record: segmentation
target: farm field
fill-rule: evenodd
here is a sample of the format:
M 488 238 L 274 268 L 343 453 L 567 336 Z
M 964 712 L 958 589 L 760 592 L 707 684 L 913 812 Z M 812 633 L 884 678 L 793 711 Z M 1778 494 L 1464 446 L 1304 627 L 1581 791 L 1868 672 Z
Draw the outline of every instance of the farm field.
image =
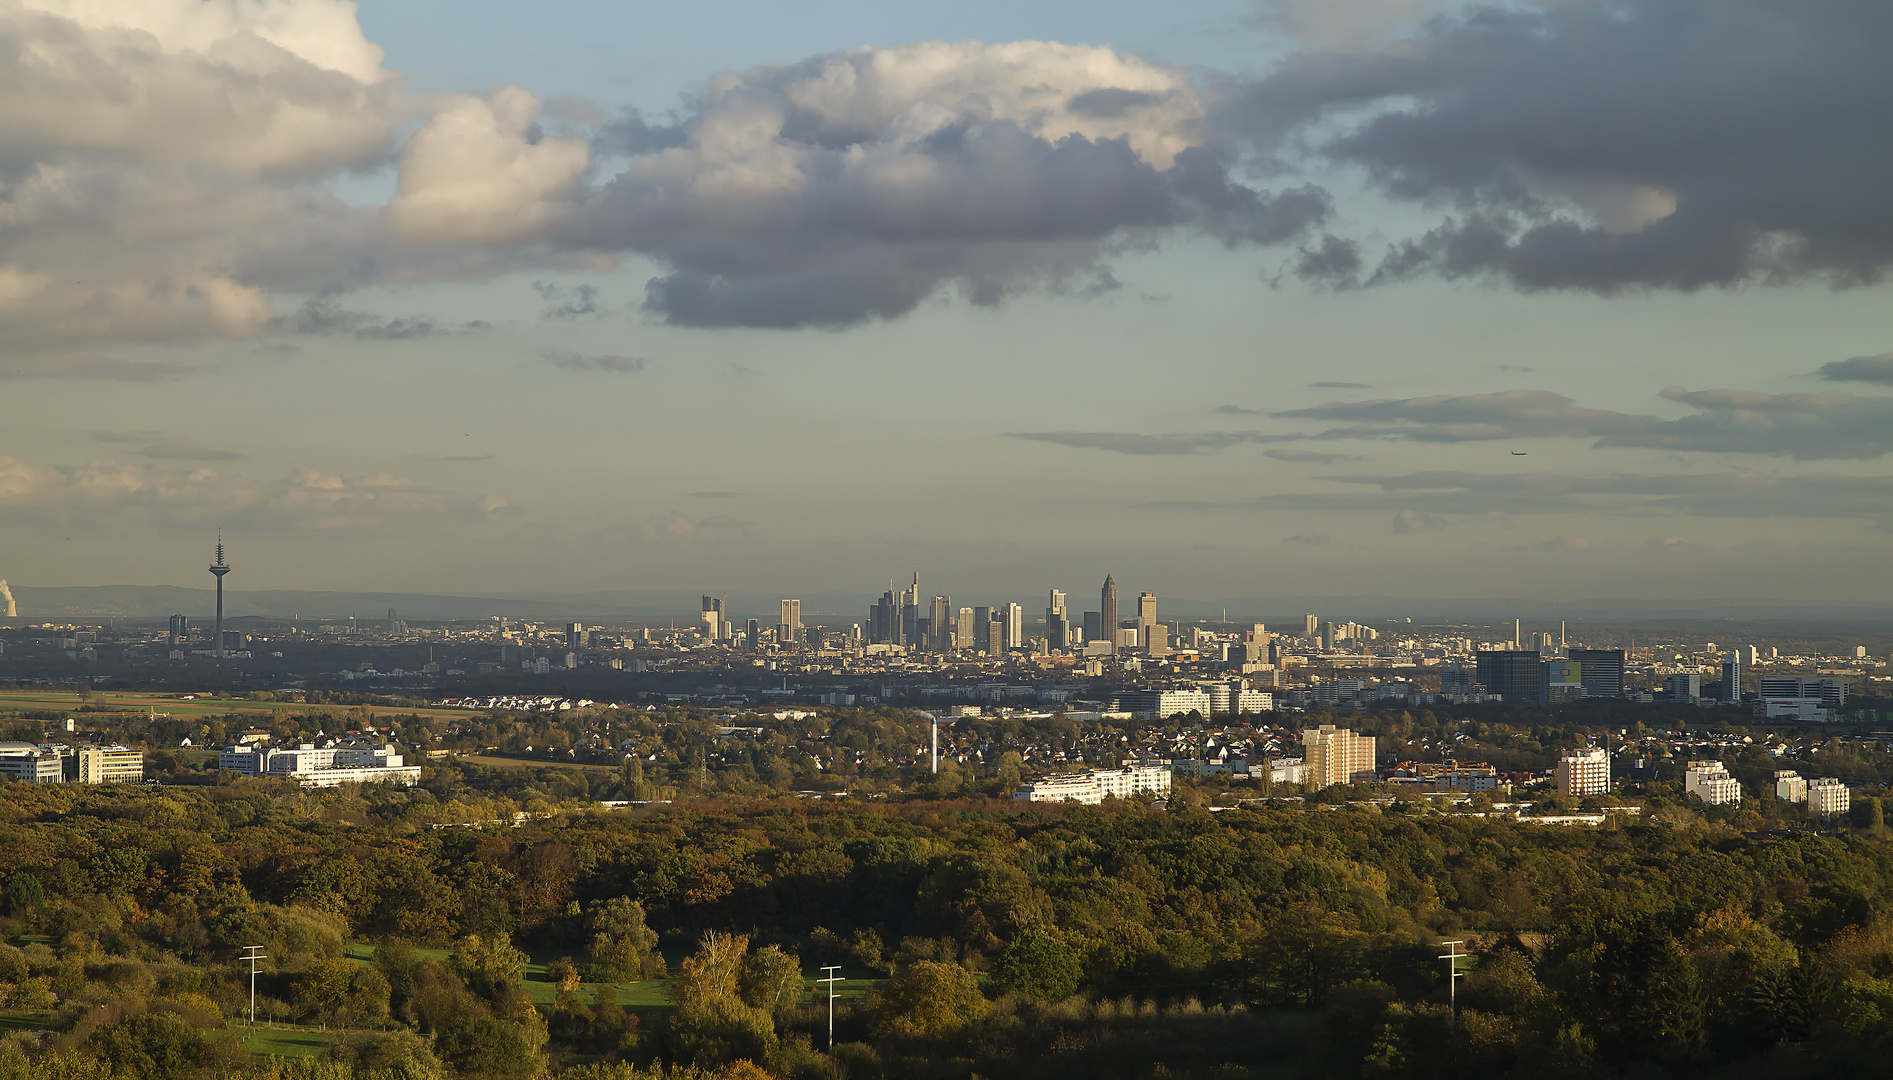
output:
M 233 714 L 266 720 L 278 709 L 304 710 L 309 708 L 351 711 L 355 706 L 324 705 L 308 706 L 286 703 L 257 702 L 245 698 L 125 691 L 94 691 L 88 699 L 81 699 L 77 692 L 36 690 L 0 690 L 0 712 L 37 711 L 75 712 L 83 705 L 100 706 L 132 712 L 154 712 L 174 717 L 207 717 Z M 414 715 L 441 718 L 464 718 L 475 713 L 468 709 L 374 707 L 371 711 L 377 715 Z

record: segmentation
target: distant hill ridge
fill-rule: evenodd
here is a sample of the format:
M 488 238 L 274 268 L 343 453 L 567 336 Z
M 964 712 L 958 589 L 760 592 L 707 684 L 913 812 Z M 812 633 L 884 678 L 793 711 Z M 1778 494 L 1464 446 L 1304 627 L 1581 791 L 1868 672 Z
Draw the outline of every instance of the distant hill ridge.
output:
M 1893 621 L 1893 604 L 1752 598 L 1684 599 L 1612 598 L 1566 601 L 1502 598 L 1289 595 L 1219 599 L 1160 598 L 1160 616 L 1167 620 L 1228 619 L 1299 625 L 1304 611 L 1332 620 L 1374 621 L 1412 617 L 1416 622 L 1505 622 L 1517 617 L 1528 621 L 1611 622 L 1705 621 L 1755 619 L 1794 622 L 1853 623 Z M 499 616 L 540 621 L 674 621 L 692 625 L 700 612 L 699 594 L 675 590 L 532 593 L 468 596 L 413 593 L 226 589 L 225 616 L 333 622 L 353 615 L 362 621 L 383 621 L 389 609 L 409 620 L 471 620 Z M 201 620 L 214 609 L 214 591 L 173 586 L 122 585 L 39 588 L 13 584 L 22 623 L 50 619 L 89 620 L 111 619 L 160 620 L 179 612 Z M 801 595 L 804 624 L 834 626 L 863 621 L 873 597 L 866 593 L 827 592 Z M 726 596 L 729 615 L 775 624 L 779 595 L 733 591 Z M 1026 597 L 1001 595 L 955 596 L 954 605 L 1024 602 L 1030 615 L 1039 614 Z M 1073 592 L 1072 610 L 1085 610 L 1082 594 Z

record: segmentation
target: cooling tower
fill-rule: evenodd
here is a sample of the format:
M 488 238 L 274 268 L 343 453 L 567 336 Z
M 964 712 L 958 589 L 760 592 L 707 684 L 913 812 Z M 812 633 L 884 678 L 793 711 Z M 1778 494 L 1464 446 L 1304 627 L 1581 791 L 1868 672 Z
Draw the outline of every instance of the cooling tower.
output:
M 6 619 L 17 618 L 17 607 L 12 594 L 6 580 L 0 578 L 0 601 L 4 601 Z

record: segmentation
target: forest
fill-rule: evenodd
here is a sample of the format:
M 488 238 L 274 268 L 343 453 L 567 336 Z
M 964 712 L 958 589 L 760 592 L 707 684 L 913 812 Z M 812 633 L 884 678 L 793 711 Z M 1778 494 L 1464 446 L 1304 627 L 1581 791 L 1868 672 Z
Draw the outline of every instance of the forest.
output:
M 515 826 L 440 825 L 438 808 L 467 777 L 431 767 L 422 788 L 309 791 L 265 780 L 161 786 L 0 785 L 0 1077 L 348 1080 L 1043 1077 L 1587 1077 L 1888 1075 L 1893 1058 L 1893 858 L 1878 800 L 1864 797 L 1840 829 L 1753 828 L 1679 803 L 1652 822 L 1570 830 L 1438 812 L 1424 802 L 1268 801 L 1220 809 L 1189 798 L 1088 807 L 1022 804 L 965 789 L 823 798 L 701 792 L 672 804 L 615 809 L 541 790 L 535 813 Z M 258 1034 L 306 1033 L 311 1045 L 278 1054 Z M 813 982 L 832 964 L 847 981 L 832 1013 L 826 987 Z M 249 946 L 261 950 L 251 1028 Z M 1445 941 L 1466 955 L 1449 990 Z

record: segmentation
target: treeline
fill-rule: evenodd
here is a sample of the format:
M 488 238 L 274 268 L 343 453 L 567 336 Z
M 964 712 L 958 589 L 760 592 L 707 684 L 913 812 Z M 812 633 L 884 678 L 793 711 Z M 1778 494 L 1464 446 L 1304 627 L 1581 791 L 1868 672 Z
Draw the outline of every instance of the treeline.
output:
M 1893 852 L 1877 823 L 1843 835 L 1753 839 L 1713 822 L 1570 830 L 1348 807 L 1324 810 L 1034 806 L 980 798 L 879 804 L 770 802 L 551 815 L 516 828 L 417 828 L 404 816 L 425 791 L 297 792 L 246 785 L 160 790 L 10 785 L 0 791 L 0 869 L 8 946 L 0 949 L 0 1001 L 50 1016 L 44 1042 L 0 1048 L 0 1080 L 17 1075 L 235 1076 L 248 1067 L 222 1028 L 249 1003 L 241 947 L 261 944 L 271 958 L 257 984 L 263 1018 L 354 1028 L 321 1066 L 355 1078 L 526 1077 L 561 1068 L 759 1070 L 783 1077 L 1458 1076 L 1717 1075 L 1744 1063 L 1792 1077 L 1807 1068 L 1884 1076 L 1893 1041 Z M 830 963 L 885 980 L 868 998 L 837 1009 L 837 1052 L 827 1055 L 825 1002 L 805 994 L 803 977 Z M 671 1009 L 625 1008 L 615 988 L 675 971 Z M 1439 941 L 1465 939 L 1473 955 L 1451 1017 Z M 546 958 L 553 1003 L 531 1004 L 524 949 Z M 346 959 L 347 942 L 376 943 L 371 964 Z

